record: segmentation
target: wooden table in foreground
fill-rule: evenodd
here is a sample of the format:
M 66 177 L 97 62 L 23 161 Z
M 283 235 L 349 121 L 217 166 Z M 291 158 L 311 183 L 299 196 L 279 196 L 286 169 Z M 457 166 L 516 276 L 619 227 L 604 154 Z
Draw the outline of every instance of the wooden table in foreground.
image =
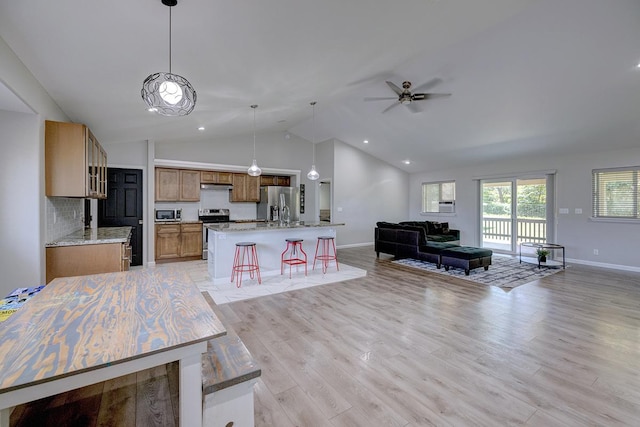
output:
M 174 361 L 180 361 L 180 425 L 185 426 L 202 426 L 202 399 L 201 356 L 207 350 L 207 340 L 226 334 L 226 330 L 212 311 L 198 289 L 185 274 L 162 268 L 55 279 L 0 326 L 0 358 L 2 365 L 0 372 L 0 427 L 8 427 L 11 410 L 17 405 Z

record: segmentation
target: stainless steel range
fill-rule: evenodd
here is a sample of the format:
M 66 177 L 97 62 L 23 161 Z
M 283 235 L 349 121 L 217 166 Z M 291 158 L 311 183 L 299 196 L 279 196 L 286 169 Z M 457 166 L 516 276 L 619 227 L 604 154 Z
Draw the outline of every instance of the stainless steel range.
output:
M 230 213 L 229 209 L 199 209 L 199 214 L 198 216 L 199 220 L 203 222 L 203 224 L 212 223 L 221 223 L 230 221 Z M 207 229 L 203 226 L 203 246 L 202 259 L 208 259 L 208 236 Z

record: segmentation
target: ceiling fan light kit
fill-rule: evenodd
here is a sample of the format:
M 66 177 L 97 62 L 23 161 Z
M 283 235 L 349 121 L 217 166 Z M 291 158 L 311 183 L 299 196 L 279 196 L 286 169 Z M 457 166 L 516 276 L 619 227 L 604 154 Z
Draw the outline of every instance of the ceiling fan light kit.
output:
M 315 168 L 315 106 L 317 102 L 315 100 L 309 104 L 312 106 L 313 115 L 312 116 L 312 143 L 313 157 L 311 170 L 308 172 L 307 177 L 310 180 L 314 181 L 319 179 L 319 174 Z
M 148 107 L 148 110 L 166 116 L 182 116 L 190 114 L 195 107 L 197 98 L 196 91 L 187 79 L 171 72 L 171 8 L 177 4 L 177 0 L 161 0 L 163 4 L 169 7 L 169 73 L 163 72 L 153 73 L 144 80 L 141 95 Z
M 255 116 L 258 105 L 255 104 L 250 106 L 253 110 L 253 159 L 252 164 L 247 171 L 248 175 L 256 177 L 261 175 L 262 171 L 260 167 L 258 166 L 256 158 L 256 124 Z

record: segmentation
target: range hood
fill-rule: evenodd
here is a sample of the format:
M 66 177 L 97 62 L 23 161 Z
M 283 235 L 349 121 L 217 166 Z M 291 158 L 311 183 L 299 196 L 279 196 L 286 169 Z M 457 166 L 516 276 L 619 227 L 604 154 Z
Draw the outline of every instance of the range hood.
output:
M 217 191 L 226 190 L 230 190 L 234 187 L 233 186 L 229 184 L 223 184 L 204 183 L 200 184 L 200 189 L 203 190 L 219 190 Z

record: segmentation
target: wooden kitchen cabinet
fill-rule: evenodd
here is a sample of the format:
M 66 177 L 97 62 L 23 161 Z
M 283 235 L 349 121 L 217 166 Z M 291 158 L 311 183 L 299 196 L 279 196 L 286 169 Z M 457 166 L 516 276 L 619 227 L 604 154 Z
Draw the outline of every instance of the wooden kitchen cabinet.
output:
M 254 177 L 246 174 L 234 173 L 233 176 L 233 188 L 230 194 L 230 202 L 260 202 L 260 177 Z
M 196 202 L 200 201 L 200 171 L 188 170 L 180 170 L 180 188 L 179 201 L 192 201 Z
M 201 183 L 212 184 L 232 185 L 233 181 L 232 182 L 233 172 L 213 171 L 201 171 Z
M 115 243 L 93 244 L 51 247 L 46 247 L 46 282 L 48 283 L 55 278 L 124 271 L 129 271 L 131 256 L 131 247 L 129 242 L 124 243 Z
M 203 245 L 203 227 L 201 223 L 190 223 L 186 224 L 181 224 L 180 253 L 180 257 L 202 257 Z
M 290 178 L 291 177 L 287 176 L 260 175 L 260 186 L 290 186 Z
M 178 258 L 180 257 L 180 251 L 181 235 L 180 224 L 156 224 L 155 229 L 155 259 L 158 260 Z
M 49 197 L 57 197 L 106 198 L 107 188 L 106 180 L 107 158 L 106 152 L 86 125 L 81 124 L 51 121 L 46 120 L 45 125 L 45 194 Z
M 155 224 L 155 258 L 157 262 L 180 261 L 199 259 L 202 257 L 203 244 L 202 239 L 202 222 L 181 224 L 180 223 L 170 224 Z
M 200 194 L 201 172 L 194 170 L 188 170 L 165 168 L 155 168 L 155 201 L 160 202 L 171 202 L 175 201 L 196 202 L 200 200 Z

